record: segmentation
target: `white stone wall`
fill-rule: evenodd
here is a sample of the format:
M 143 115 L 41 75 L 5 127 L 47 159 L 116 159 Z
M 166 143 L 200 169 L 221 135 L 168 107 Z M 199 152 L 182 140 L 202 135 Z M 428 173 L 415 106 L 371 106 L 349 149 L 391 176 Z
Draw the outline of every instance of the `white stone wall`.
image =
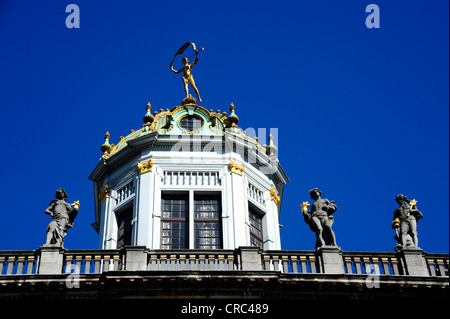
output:
M 220 192 L 222 205 L 222 232 L 224 249 L 232 249 L 242 246 L 250 246 L 250 224 L 248 211 L 249 203 L 263 215 L 263 237 L 265 249 L 281 249 L 279 229 L 279 217 L 278 206 L 270 198 L 270 189 L 276 187 L 271 180 L 257 169 L 244 161 L 241 155 L 233 152 L 222 154 L 211 152 L 178 152 L 156 151 L 143 151 L 141 157 L 128 163 L 105 179 L 103 185 L 107 184 L 110 188 L 110 195 L 101 205 L 99 249 L 112 249 L 117 247 L 117 222 L 116 213 L 131 205 L 134 207 L 132 244 L 147 247 L 151 249 L 160 249 L 161 211 L 161 197 L 163 192 L 174 191 L 188 192 L 191 207 L 190 226 L 190 248 L 194 248 L 194 229 L 193 206 L 195 192 Z M 230 172 L 229 167 L 230 161 L 246 165 L 242 176 Z M 137 166 L 137 162 L 147 162 L 151 158 L 153 162 L 152 171 L 141 174 Z

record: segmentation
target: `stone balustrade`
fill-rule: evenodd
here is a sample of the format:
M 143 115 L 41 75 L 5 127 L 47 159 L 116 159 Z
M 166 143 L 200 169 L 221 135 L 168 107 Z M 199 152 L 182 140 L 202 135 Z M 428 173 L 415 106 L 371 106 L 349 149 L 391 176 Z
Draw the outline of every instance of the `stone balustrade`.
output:
M 420 250 L 393 253 L 385 252 L 344 252 L 335 247 L 314 251 L 276 250 L 262 250 L 256 247 L 241 247 L 235 250 L 150 250 L 145 247 L 133 246 L 128 246 L 122 249 L 104 250 L 68 250 L 58 247 L 42 247 L 33 251 L 0 251 L 0 276 L 19 275 L 62 274 L 76 273 L 81 274 L 97 274 L 109 271 L 217 271 L 249 270 L 254 271 L 273 271 L 288 274 L 315 274 L 322 273 L 329 274 L 336 273 L 346 275 L 362 275 L 375 274 L 383 276 L 417 276 L 448 277 L 449 254 L 428 254 Z

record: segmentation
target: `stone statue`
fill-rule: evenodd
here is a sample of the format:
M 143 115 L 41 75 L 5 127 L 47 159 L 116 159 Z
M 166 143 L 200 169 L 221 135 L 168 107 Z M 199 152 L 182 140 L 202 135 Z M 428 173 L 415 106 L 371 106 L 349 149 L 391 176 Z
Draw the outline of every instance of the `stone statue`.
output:
M 188 84 L 190 84 L 194 90 L 200 102 L 202 102 L 192 74 L 192 69 L 194 65 L 199 61 L 198 56 L 199 50 L 197 50 L 194 43 L 188 42 L 182 46 L 175 55 L 175 57 L 170 64 L 170 67 L 173 72 L 177 74 L 183 72 L 183 80 L 186 97 L 187 99 L 189 96 L 189 91 Z M 177 55 L 182 54 L 191 44 L 195 53 L 196 58 L 193 63 L 189 64 L 189 60 L 186 56 L 182 59 L 183 67 L 178 71 L 173 68 L 173 63 Z M 200 50 L 204 50 L 203 46 Z
M 44 212 L 52 217 L 52 220 L 47 227 L 46 243 L 42 246 L 56 246 L 61 247 L 63 246 L 64 238 L 67 233 L 67 229 L 73 227 L 75 217 L 77 216 L 79 207 L 79 201 L 75 201 L 74 203 L 70 204 L 66 202 L 68 196 L 63 188 L 59 188 L 56 192 L 55 198 L 57 199 L 50 202 L 49 206 Z M 74 206 L 73 208 L 70 206 Z
M 394 212 L 392 224 L 392 228 L 395 230 L 396 234 L 394 237 L 397 242 L 396 251 L 406 247 L 418 247 L 418 241 L 417 224 L 418 220 L 423 217 L 422 213 L 416 208 L 417 201 L 413 199 L 414 200 L 409 200 L 405 195 L 399 194 L 395 199 L 399 206 Z
M 308 211 L 308 206 L 311 206 L 308 202 L 303 202 L 301 206 L 305 222 L 309 225 L 310 229 L 316 233 L 316 242 L 315 247 L 316 249 L 323 246 L 329 246 L 333 245 L 337 247 L 335 235 L 331 227 L 334 222 L 334 217 L 331 215 L 338 209 L 334 201 L 330 201 L 326 199 L 321 198 L 321 192 L 317 187 L 309 191 L 311 199 L 315 200 L 310 211 Z

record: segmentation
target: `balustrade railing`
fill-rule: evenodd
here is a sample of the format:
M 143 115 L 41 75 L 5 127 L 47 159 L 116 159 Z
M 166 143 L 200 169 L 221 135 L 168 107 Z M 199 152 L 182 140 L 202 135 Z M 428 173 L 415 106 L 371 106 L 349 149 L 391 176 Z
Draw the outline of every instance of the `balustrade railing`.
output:
M 58 247 L 53 248 L 60 259 L 55 259 L 52 274 L 97 274 L 109 271 L 136 270 L 159 271 L 213 271 L 252 270 L 278 271 L 283 273 L 304 274 L 315 274 L 324 272 L 322 256 L 315 251 L 275 250 L 264 250 L 254 247 L 247 247 L 244 255 L 241 248 L 234 250 L 150 250 L 144 247 L 135 247 L 131 246 L 120 249 L 106 250 L 66 250 Z M 406 275 L 406 259 L 402 259 L 398 253 L 380 252 L 346 252 L 338 251 L 337 263 L 342 263 L 343 275 L 361 275 L 376 274 L 389 276 Z M 40 274 L 41 248 L 34 251 L 0 251 L 0 276 L 19 275 L 33 275 Z M 449 256 L 445 254 L 430 254 L 424 253 L 422 258 L 425 272 L 432 277 L 448 277 Z M 261 260 L 260 264 L 254 261 Z
M 314 251 L 264 251 L 262 255 L 263 259 L 263 266 L 265 270 L 281 271 L 285 273 L 318 273 L 318 265 Z
M 221 186 L 221 179 L 218 171 L 164 171 L 163 185 L 168 186 Z
M 64 253 L 64 257 L 63 268 L 61 272 L 66 274 L 70 273 L 83 274 L 96 274 L 113 270 L 123 270 L 123 256 L 121 250 L 96 250 L 92 251 L 86 250 L 71 250 Z
M 0 251 L 0 275 L 18 275 L 25 274 L 30 275 L 36 273 L 36 255 L 35 251 Z
M 166 250 L 162 251 L 148 251 L 148 264 L 147 269 L 150 270 L 226 270 L 236 270 L 234 250 L 169 250 L 171 251 Z

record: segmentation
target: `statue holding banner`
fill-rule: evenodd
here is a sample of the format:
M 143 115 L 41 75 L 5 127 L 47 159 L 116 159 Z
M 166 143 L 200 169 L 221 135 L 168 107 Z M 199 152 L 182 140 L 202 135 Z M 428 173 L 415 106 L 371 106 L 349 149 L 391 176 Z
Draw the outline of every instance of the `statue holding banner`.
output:
M 194 90 L 200 102 L 202 102 L 200 95 L 195 83 L 192 73 L 192 69 L 194 65 L 198 62 L 198 57 L 199 51 L 204 50 L 202 46 L 200 50 L 197 50 L 195 44 L 190 42 L 186 42 L 177 52 L 174 58 L 170 64 L 170 67 L 173 72 L 177 74 L 183 72 L 183 77 L 182 77 L 184 85 L 185 92 L 186 94 L 186 98 L 189 97 L 189 91 L 188 84 L 190 84 Z M 194 52 L 195 51 L 194 55 L 196 56 L 195 61 L 189 64 L 189 60 L 186 56 L 181 60 L 184 65 L 181 69 L 177 70 L 173 69 L 173 63 L 178 55 L 182 54 L 189 46 L 192 46 Z

